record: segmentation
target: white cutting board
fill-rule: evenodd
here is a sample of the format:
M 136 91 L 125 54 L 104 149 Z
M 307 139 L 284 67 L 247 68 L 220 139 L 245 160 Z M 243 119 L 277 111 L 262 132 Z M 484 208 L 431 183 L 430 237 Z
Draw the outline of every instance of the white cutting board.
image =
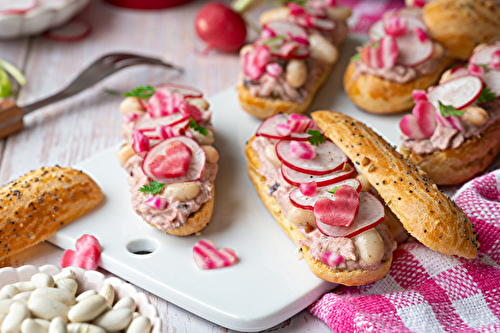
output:
M 209 99 L 214 112 L 213 121 L 216 131 L 216 147 L 220 154 L 219 168 L 215 189 L 215 208 L 212 220 L 199 236 L 178 237 L 164 234 L 145 223 L 132 211 L 125 172 L 114 157 L 119 147 L 113 147 L 75 166 L 90 174 L 100 185 L 105 195 L 103 202 L 97 209 L 61 229 L 50 238 L 50 242 L 64 249 L 74 248 L 75 241 L 85 233 L 96 235 L 103 248 L 100 266 L 126 280 L 191 312 L 217 324 L 234 330 L 252 332 L 267 329 L 286 320 L 302 310 L 336 285 L 317 279 L 309 270 L 305 261 L 299 261 L 296 247 L 281 229 L 260 201 L 247 175 L 244 149 L 246 142 L 254 133 L 261 121 L 243 112 L 239 106 L 235 88 L 231 88 Z M 312 110 L 330 109 L 346 113 L 367 123 L 376 129 L 393 144 L 400 144 L 398 122 L 402 116 L 375 116 L 356 109 L 343 92 L 342 77 L 346 65 L 356 46 L 361 44 L 362 38 L 349 37 L 339 63 L 315 100 Z M 227 268 L 208 271 L 199 270 L 193 261 L 192 246 L 201 238 L 211 239 L 220 247 L 228 247 L 235 250 L 239 259 L 237 264 Z M 145 250 L 153 253 L 146 255 L 137 255 L 130 253 Z

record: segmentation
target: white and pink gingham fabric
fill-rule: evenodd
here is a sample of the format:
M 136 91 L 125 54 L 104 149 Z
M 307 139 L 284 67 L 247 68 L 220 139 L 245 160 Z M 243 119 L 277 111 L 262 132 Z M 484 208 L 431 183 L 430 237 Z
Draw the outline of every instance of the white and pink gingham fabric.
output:
M 472 221 L 479 236 L 480 246 L 477 258 L 470 260 L 449 256 L 433 251 L 418 243 L 407 243 L 399 246 L 393 255 L 393 263 L 388 275 L 380 281 L 361 287 L 339 287 L 331 293 L 325 295 L 309 307 L 310 312 L 327 323 L 334 332 L 454 332 L 500 332 L 500 170 L 475 179 L 462 187 L 453 198 Z

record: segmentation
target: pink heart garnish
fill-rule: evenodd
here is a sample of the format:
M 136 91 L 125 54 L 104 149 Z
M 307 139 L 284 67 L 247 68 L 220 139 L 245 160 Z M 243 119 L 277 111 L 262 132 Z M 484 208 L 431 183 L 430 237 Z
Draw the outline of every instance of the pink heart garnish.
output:
M 218 250 L 214 242 L 209 240 L 200 240 L 194 245 L 193 250 L 193 254 L 194 260 L 198 268 L 203 269 L 212 269 L 221 268 L 233 265 L 237 261 L 237 257 L 235 251 L 231 249 L 227 248 L 223 248 Z
M 379 69 L 388 69 L 394 67 L 399 54 L 398 46 L 394 37 L 390 36 L 384 36 L 379 42 L 377 47 L 374 45 L 365 46 L 361 51 L 361 58 L 362 62 L 372 68 Z
M 405 115 L 400 122 L 399 126 L 402 132 L 407 136 L 413 139 L 421 140 L 430 138 L 433 134 L 435 130 L 437 125 L 436 114 L 436 109 L 430 102 L 424 101 L 418 101 L 413 109 L 413 114 Z
M 314 205 L 314 212 L 315 218 L 321 222 L 332 226 L 349 227 L 353 222 L 358 212 L 360 203 L 360 198 L 358 192 L 352 187 L 348 185 L 341 185 L 336 191 L 334 195 L 335 201 L 327 197 L 320 198 Z
M 76 241 L 76 251 L 70 250 L 65 250 L 62 257 L 60 260 L 60 266 L 63 268 L 71 266 L 79 267 L 88 270 L 94 270 L 97 268 L 101 253 L 102 250 L 99 241 L 93 236 L 85 234 Z
M 174 141 L 169 143 L 166 149 L 165 156 L 161 155 L 154 156 L 148 166 L 152 175 L 158 178 L 171 178 L 182 177 L 187 173 L 192 155 L 191 149 L 186 145 L 180 141 Z

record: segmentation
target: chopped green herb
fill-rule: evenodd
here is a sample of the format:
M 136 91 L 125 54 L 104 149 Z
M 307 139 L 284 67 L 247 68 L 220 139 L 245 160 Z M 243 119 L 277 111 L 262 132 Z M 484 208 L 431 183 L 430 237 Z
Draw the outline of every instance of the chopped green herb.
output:
M 118 95 L 119 93 L 118 91 L 110 89 L 105 88 L 105 89 L 102 90 L 101 93 L 107 95 Z
M 439 104 L 440 114 L 445 117 L 451 117 L 449 116 L 457 117 L 463 115 L 463 112 L 460 110 L 458 110 L 454 107 L 450 105 L 444 105 L 440 102 L 442 101 L 438 101 Z
M 481 93 L 476 101 L 480 103 L 490 102 L 497 99 L 497 97 L 489 88 L 485 87 L 484 87 L 481 92 Z
M 191 117 L 190 118 L 189 128 L 191 128 L 196 131 L 205 136 L 209 135 L 208 134 L 208 130 L 207 129 L 203 127 L 198 125 L 196 121 Z
M 125 93 L 124 96 L 129 97 L 149 98 L 150 97 L 156 92 L 154 87 L 150 86 L 146 86 L 142 85 L 134 89 L 130 92 Z
M 343 185 L 339 186 L 334 186 L 331 190 L 327 190 L 327 192 L 331 194 L 335 194 L 335 193 L 339 187 L 340 188 L 341 186 L 345 186 Z M 352 187 L 355 189 L 356 189 L 353 185 Z
M 380 40 L 378 40 L 371 46 L 374 47 L 376 49 L 378 49 L 380 44 Z
M 487 73 L 489 72 L 489 69 L 487 65 L 483 64 L 476 64 L 477 66 L 483 68 L 486 74 Z
M 4 70 L 0 68 L 0 98 L 6 97 L 10 95 L 11 95 L 12 91 L 11 89 L 11 85 L 7 74 Z
M 361 53 L 359 52 L 357 53 L 353 56 L 350 58 L 351 63 L 353 61 L 355 61 L 360 60 L 361 58 Z
M 310 129 L 306 131 L 308 132 L 306 133 L 310 135 L 308 138 L 309 142 L 313 145 L 318 146 L 320 145 L 318 144 L 325 143 L 325 139 L 321 132 L 317 130 L 312 130 Z
M 12 88 L 10 80 L 8 74 L 10 74 L 21 86 L 25 84 L 26 80 L 24 76 L 15 66 L 8 62 L 0 58 L 0 98 L 9 96 L 12 92 Z
M 151 193 L 151 194 L 155 195 L 159 193 L 165 185 L 165 184 L 155 181 L 153 181 L 148 184 L 150 185 L 145 185 L 139 189 L 139 192 L 141 192 L 145 194 Z
M 275 37 L 274 37 L 267 40 L 262 43 L 265 45 L 267 45 L 272 44 L 276 42 L 279 42 L 280 40 L 284 40 L 286 37 L 282 35 L 280 35 Z
M 295 3 L 300 6 L 304 6 L 307 2 L 306 0 L 283 0 L 281 1 L 282 5 L 286 5 L 288 3 Z

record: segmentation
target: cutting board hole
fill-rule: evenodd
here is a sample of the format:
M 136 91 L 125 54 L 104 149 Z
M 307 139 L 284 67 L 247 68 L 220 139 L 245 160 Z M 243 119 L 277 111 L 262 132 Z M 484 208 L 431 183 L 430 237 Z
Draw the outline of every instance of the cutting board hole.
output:
M 138 256 L 145 256 L 150 255 L 154 253 L 158 250 L 158 244 L 155 240 L 149 239 L 137 239 L 139 240 L 135 240 L 128 243 L 126 249 L 132 254 Z

